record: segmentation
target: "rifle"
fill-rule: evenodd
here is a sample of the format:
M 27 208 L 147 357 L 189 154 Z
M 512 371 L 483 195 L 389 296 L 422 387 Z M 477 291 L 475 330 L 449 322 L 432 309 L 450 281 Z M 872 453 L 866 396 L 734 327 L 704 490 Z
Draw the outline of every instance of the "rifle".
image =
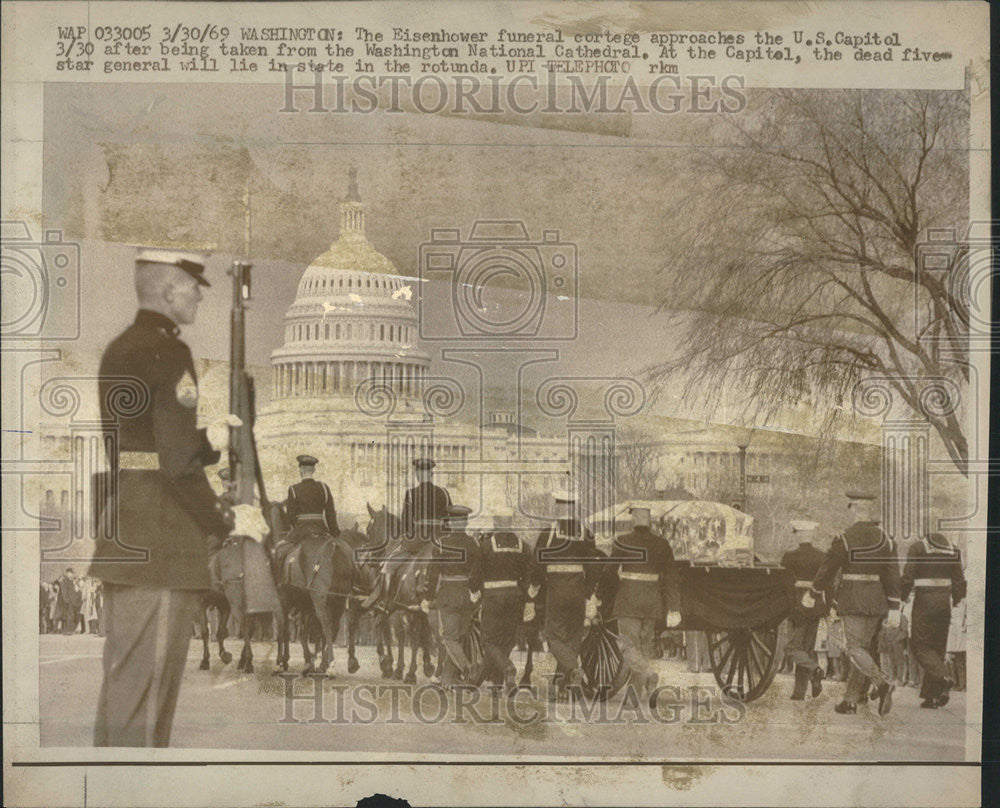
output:
M 231 315 L 230 386 L 230 413 L 237 416 L 243 425 L 230 428 L 229 455 L 228 459 L 234 504 L 255 504 L 255 487 L 260 506 L 273 538 L 276 526 L 270 520 L 271 507 L 266 491 L 254 434 L 255 414 L 255 382 L 246 369 L 245 328 L 245 312 L 251 289 L 251 264 L 237 259 L 228 273 L 233 279 L 233 297 Z M 244 582 L 247 612 L 277 612 L 280 608 L 266 551 L 257 542 L 244 540 L 243 544 Z

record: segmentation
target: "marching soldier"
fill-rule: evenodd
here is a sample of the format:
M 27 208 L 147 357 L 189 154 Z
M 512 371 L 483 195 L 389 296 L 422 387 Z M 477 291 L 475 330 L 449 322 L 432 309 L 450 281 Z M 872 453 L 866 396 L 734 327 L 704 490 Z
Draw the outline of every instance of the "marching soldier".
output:
M 825 612 L 826 593 L 822 592 L 813 607 L 808 609 L 796 598 L 790 618 L 790 632 L 786 647 L 786 653 L 795 666 L 795 681 L 791 700 L 804 700 L 807 684 L 811 684 L 811 692 L 813 699 L 821 694 L 824 673 L 818 662 L 818 656 L 815 650 L 819 621 Z M 791 521 L 792 534 L 800 539 L 798 546 L 789 550 L 782 556 L 781 565 L 791 573 L 795 580 L 794 584 L 798 592 L 811 589 L 813 581 L 824 559 L 824 554 L 810 542 L 819 524 L 811 521 Z
M 453 686 L 458 680 L 473 681 L 478 676 L 464 651 L 464 642 L 472 626 L 474 607 L 481 597 L 482 577 L 479 545 L 465 532 L 471 508 L 453 505 L 447 511 L 447 524 L 439 543 L 435 543 L 428 569 L 426 587 L 422 592 L 421 609 L 428 614 L 432 606 L 431 597 L 439 613 L 441 645 L 445 655 L 441 669 L 442 686 Z
M 503 683 L 509 694 L 516 686 L 516 670 L 509 658 L 516 643 L 517 634 L 526 606 L 533 602 L 533 597 L 524 603 L 529 583 L 531 558 L 530 551 L 518 534 L 512 531 L 512 515 L 494 516 L 494 531 L 485 535 L 481 540 L 483 591 L 481 622 L 487 674 L 495 684 Z
M 966 583 L 962 569 L 961 553 L 941 533 L 932 533 L 929 537 L 915 542 L 909 548 L 901 582 L 900 598 L 905 602 L 913 592 L 914 599 L 912 611 L 910 643 L 913 655 L 924 670 L 924 676 L 920 694 L 922 700 L 921 707 L 933 709 L 948 704 L 949 690 L 956 684 L 945 665 L 945 657 L 952 606 L 957 606 L 966 596 Z
M 600 602 L 595 593 L 602 576 L 605 559 L 594 545 L 592 535 L 576 516 L 576 496 L 570 489 L 552 492 L 561 514 L 551 527 L 541 532 L 536 544 L 531 574 L 532 580 L 529 596 L 534 597 L 544 583 L 546 589 L 544 634 L 551 652 L 556 659 L 556 681 L 559 686 L 558 696 L 563 699 L 571 689 L 578 689 L 583 682 L 579 656 L 587 619 L 595 619 Z
M 835 537 L 817 572 L 810 590 L 804 594 L 801 603 L 807 609 L 812 609 L 823 592 L 832 588 L 835 576 L 841 572 L 841 581 L 836 593 L 835 605 L 843 624 L 846 653 L 853 663 L 844 698 L 834 709 L 839 713 L 854 714 L 867 688 L 866 679 L 876 684 L 879 701 L 878 713 L 884 716 L 891 710 L 894 685 L 873 659 L 870 649 L 883 621 L 892 628 L 900 625 L 900 575 L 895 543 L 884 533 L 875 517 L 874 504 L 875 496 L 864 492 L 848 491 L 848 509 L 856 520 L 843 534 Z
M 196 253 L 142 248 L 136 257 L 135 280 L 140 309 L 132 325 L 110 343 L 102 358 L 99 374 L 101 416 L 106 423 L 115 423 L 115 432 L 109 432 L 109 463 L 118 480 L 117 502 L 101 502 L 98 517 L 105 526 L 116 525 L 114 540 L 98 542 L 89 573 L 103 581 L 107 622 L 102 683 L 95 730 L 96 746 L 167 746 L 191 634 L 191 622 L 202 590 L 209 588 L 208 555 L 230 531 L 230 524 L 203 468 L 218 462 L 230 426 L 240 425 L 232 418 L 206 430 L 197 428 L 198 383 L 191 353 L 179 336 L 179 325 L 193 324 L 204 285 L 204 256 Z M 141 412 L 114 413 L 114 389 L 125 380 L 138 380 L 143 390 Z
M 616 538 L 612 549 L 610 563 L 620 580 L 612 614 L 618 619 L 619 632 L 623 640 L 623 652 L 635 676 L 636 686 L 644 688 L 653 707 L 659 678 L 650 665 L 656 623 L 666 620 L 666 628 L 674 628 L 681 622 L 680 605 L 679 572 L 674 562 L 673 553 L 667 540 L 655 534 L 650 528 L 651 516 L 649 508 L 633 507 L 630 511 L 633 527 L 631 532 Z

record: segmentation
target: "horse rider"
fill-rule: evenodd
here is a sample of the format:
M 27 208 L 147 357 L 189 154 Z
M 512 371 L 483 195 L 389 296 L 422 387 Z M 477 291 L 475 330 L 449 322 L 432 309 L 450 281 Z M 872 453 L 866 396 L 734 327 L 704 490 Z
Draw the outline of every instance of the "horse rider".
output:
M 516 670 L 509 657 L 517 641 L 517 632 L 528 605 L 533 603 L 533 598 L 526 598 L 530 582 L 531 553 L 527 545 L 512 528 L 513 518 L 510 513 L 494 515 L 494 530 L 483 535 L 480 544 L 482 555 L 482 601 L 481 624 L 487 675 L 495 685 L 503 684 L 506 691 L 511 694 L 516 685 Z
M 451 505 L 451 497 L 446 489 L 433 483 L 433 470 L 436 464 L 432 458 L 422 457 L 411 461 L 418 484 L 406 490 L 401 515 L 401 533 L 399 545 L 389 549 L 381 574 L 377 577 L 373 591 L 362 604 L 362 608 L 369 609 L 381 600 L 389 601 L 386 584 L 392 561 L 401 558 L 414 558 L 419 554 L 427 542 L 438 539 L 441 532 L 441 527 Z
M 960 552 L 942 533 L 932 533 L 927 537 L 913 543 L 909 549 L 901 580 L 900 598 L 905 602 L 912 592 L 914 599 L 912 610 L 910 642 L 912 653 L 923 669 L 924 675 L 920 695 L 922 699 L 921 707 L 932 709 L 946 705 L 949 700 L 949 690 L 956 684 L 945 665 L 945 659 L 952 606 L 956 606 L 965 598 L 967 585 L 963 572 Z
M 96 746 L 167 746 L 190 641 L 191 620 L 203 590 L 210 588 L 208 558 L 250 506 L 238 506 L 228 515 L 210 485 L 204 467 L 217 463 L 231 427 L 241 425 L 233 416 L 204 430 L 197 427 L 198 383 L 190 348 L 179 337 L 179 326 L 194 323 L 205 281 L 205 254 L 174 249 L 140 248 L 135 261 L 135 285 L 140 307 L 133 323 L 109 344 L 102 357 L 99 373 L 101 419 L 108 427 L 110 473 L 117 475 L 116 499 L 98 503 L 98 518 L 103 525 L 116 527 L 112 540 L 98 541 L 89 574 L 103 581 L 107 632 L 104 648 L 103 677 L 95 728 Z M 143 386 L 141 407 L 123 417 L 114 407 L 121 397 L 113 392 L 130 378 Z
M 814 699 L 821 694 L 824 671 L 818 663 L 818 656 L 815 650 L 819 620 L 825 614 L 826 593 L 822 592 L 812 608 L 807 609 L 796 596 L 790 616 L 790 630 L 785 650 L 788 658 L 794 664 L 795 678 L 791 700 L 804 700 L 807 686 L 811 683 L 811 694 Z M 794 585 L 799 592 L 811 589 L 813 581 L 823 561 L 824 554 L 811 543 L 819 523 L 806 520 L 793 520 L 790 524 L 793 535 L 799 542 L 797 546 L 785 552 L 781 559 L 781 566 L 788 570 L 794 578 Z
M 333 498 L 328 484 L 315 479 L 315 471 L 319 461 L 311 455 L 303 454 L 296 457 L 301 480 L 289 487 L 285 506 L 287 519 L 292 527 L 275 548 L 276 568 L 282 569 L 287 558 L 293 549 L 312 533 L 323 533 L 335 538 L 340 535 Z
M 644 507 L 631 507 L 632 531 L 615 539 L 608 568 L 617 571 L 619 586 L 614 601 L 613 616 L 617 618 L 619 631 L 623 641 L 623 653 L 631 668 L 637 688 L 644 688 L 650 703 L 654 708 L 659 677 L 650 665 L 656 626 L 663 620 L 669 630 L 681 623 L 679 574 L 669 542 L 651 531 L 651 509 Z
M 577 496 L 569 485 L 552 491 L 558 513 L 557 519 L 539 535 L 534 552 L 529 597 L 535 597 L 543 584 L 546 588 L 544 633 L 551 653 L 556 659 L 556 697 L 563 700 L 570 692 L 579 691 L 583 675 L 580 665 L 580 653 L 586 621 L 596 618 L 600 602 L 595 594 L 604 570 L 605 557 L 595 548 L 593 536 L 577 516 Z
M 439 612 L 441 646 L 445 654 L 441 668 L 441 684 L 447 688 L 460 681 L 477 682 L 479 671 L 475 670 L 464 650 L 464 643 L 471 629 L 475 605 L 480 600 L 482 588 L 482 573 L 480 548 L 466 532 L 470 507 L 451 505 L 447 512 L 445 527 L 439 541 L 434 543 L 432 556 L 428 563 L 426 579 L 420 590 L 422 611 L 428 614 L 433 605 Z
M 895 543 L 881 528 L 875 514 L 875 495 L 857 490 L 847 492 L 848 509 L 856 521 L 841 534 L 835 537 L 814 578 L 811 589 L 802 596 L 801 605 L 812 610 L 821 594 L 832 588 L 838 572 L 841 576 L 834 603 L 844 628 L 844 646 L 852 664 L 844 699 L 834 707 L 839 714 L 856 714 L 859 701 L 867 691 L 867 680 L 876 683 L 879 715 L 884 717 L 891 709 L 894 684 L 874 660 L 870 650 L 883 622 L 892 629 L 900 626 L 900 573 Z

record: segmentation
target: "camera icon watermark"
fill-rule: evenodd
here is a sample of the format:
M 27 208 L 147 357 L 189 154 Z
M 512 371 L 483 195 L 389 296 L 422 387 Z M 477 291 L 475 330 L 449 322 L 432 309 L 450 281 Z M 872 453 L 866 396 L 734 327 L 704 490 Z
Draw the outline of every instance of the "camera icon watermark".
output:
M 579 281 L 578 252 L 575 243 L 563 241 L 558 230 L 543 230 L 541 240 L 533 240 L 523 222 L 515 220 L 482 220 L 474 223 L 467 238 L 463 239 L 459 228 L 433 228 L 430 240 L 420 245 L 418 271 L 421 282 L 447 282 L 452 290 L 447 315 L 431 307 L 422 295 L 419 304 L 420 337 L 424 339 L 462 341 L 491 340 L 572 340 L 579 334 Z
M 4 339 L 72 340 L 80 337 L 80 247 L 77 243 L 64 241 L 61 230 L 45 230 L 41 242 L 33 239 L 27 223 L 22 221 L 2 221 L 0 225 L 0 282 L 2 286 L 2 316 L 0 320 L 0 333 Z

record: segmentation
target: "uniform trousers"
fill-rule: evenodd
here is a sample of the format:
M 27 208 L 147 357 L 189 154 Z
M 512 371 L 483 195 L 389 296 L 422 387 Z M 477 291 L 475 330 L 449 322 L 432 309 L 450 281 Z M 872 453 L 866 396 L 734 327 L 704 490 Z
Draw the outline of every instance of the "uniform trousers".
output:
M 471 629 L 474 608 L 469 598 L 468 586 L 464 583 L 442 582 L 437 594 L 440 638 L 444 652 L 441 667 L 441 680 L 444 685 L 453 685 L 470 666 L 470 662 L 465 652 L 465 641 Z
M 618 619 L 618 628 L 622 641 L 622 648 L 623 654 L 634 676 L 633 680 L 640 688 L 654 672 L 649 663 L 652 653 L 652 649 L 655 633 L 656 620 L 648 618 L 621 616 Z
M 556 672 L 565 676 L 571 671 L 579 667 L 579 656 L 585 629 L 584 622 L 586 614 L 586 595 L 581 586 L 579 593 L 571 588 L 567 591 L 555 588 L 550 585 L 546 601 L 544 633 L 550 650 L 556 660 Z
M 103 660 L 103 682 L 99 698 L 95 731 L 95 746 L 167 747 L 169 743 L 171 728 L 191 636 L 191 624 L 198 608 L 200 592 L 192 590 L 172 590 L 152 587 L 116 585 L 105 583 L 105 606 L 107 629 Z
M 518 587 L 513 586 L 504 588 L 484 590 L 481 618 L 482 638 L 487 665 L 487 677 L 497 684 L 503 683 L 506 672 L 515 670 L 509 657 L 516 643 L 518 629 L 522 621 L 523 609 L 523 595 Z
M 790 629 L 785 650 L 787 658 L 794 666 L 795 681 L 793 695 L 800 697 L 804 696 L 813 671 L 819 668 L 818 655 L 815 649 L 818 630 L 819 618 L 793 614 L 790 620 Z
M 880 686 L 891 681 L 874 660 L 871 652 L 874 641 L 884 618 L 883 615 L 851 615 L 841 615 L 846 643 L 846 653 L 853 664 L 848 679 L 844 700 L 852 704 L 857 704 L 866 692 L 870 681 Z
M 923 669 L 924 675 L 919 697 L 925 699 L 937 697 L 946 689 L 944 680 L 949 673 L 945 660 L 950 619 L 950 593 L 943 598 L 917 595 L 914 601 L 912 617 L 910 643 L 912 655 Z

